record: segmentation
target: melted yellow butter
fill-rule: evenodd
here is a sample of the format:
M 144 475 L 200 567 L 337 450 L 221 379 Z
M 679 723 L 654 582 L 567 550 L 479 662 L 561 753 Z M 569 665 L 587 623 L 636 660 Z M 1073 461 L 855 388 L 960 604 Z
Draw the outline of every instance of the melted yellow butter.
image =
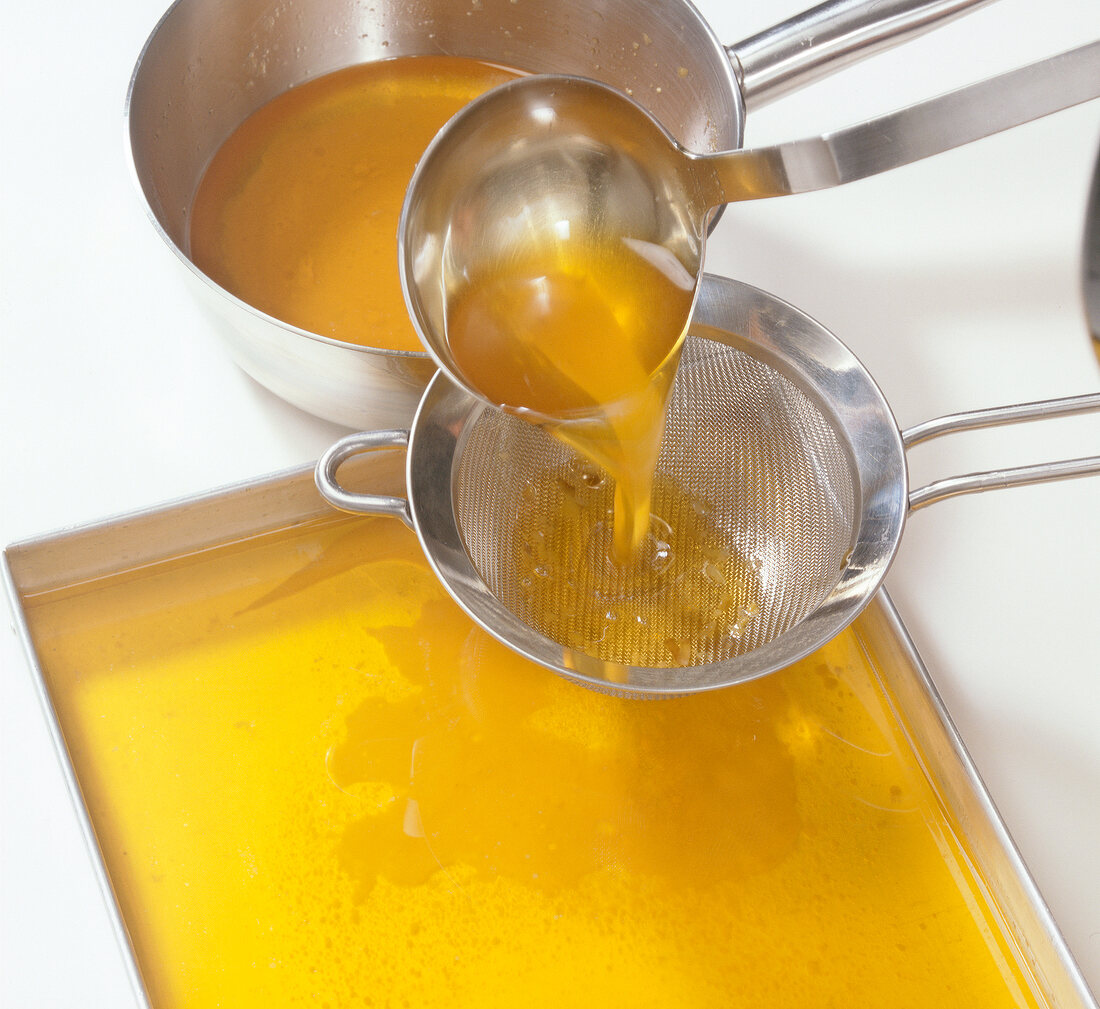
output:
M 399 212 L 414 165 L 434 135 L 454 113 L 479 94 L 516 76 L 515 72 L 466 58 L 426 56 L 406 57 L 360 65 L 326 75 L 288 91 L 257 110 L 220 146 L 202 179 L 192 211 L 189 252 L 197 266 L 234 295 L 273 317 L 319 335 L 366 346 L 408 351 L 422 351 L 406 312 L 398 276 L 396 241 Z
M 578 228 L 552 243 L 534 244 L 520 254 L 506 257 L 484 273 L 470 277 L 454 291 L 447 305 L 447 339 L 456 365 L 469 384 L 494 403 L 520 411 L 606 469 L 616 482 L 614 537 L 617 558 L 628 561 L 649 528 L 651 479 L 660 449 L 666 402 L 675 373 L 694 295 L 695 278 L 666 252 L 619 236 L 592 238 Z
M 860 641 L 860 623 L 809 659 L 757 683 L 674 701 L 631 702 L 586 691 L 516 658 L 472 627 L 436 584 L 408 530 L 389 520 L 343 520 L 31 601 L 31 624 L 63 731 L 154 1007 L 179 1007 L 586 1007 L 960 1007 L 1041 1006 L 947 816 L 909 748 Z

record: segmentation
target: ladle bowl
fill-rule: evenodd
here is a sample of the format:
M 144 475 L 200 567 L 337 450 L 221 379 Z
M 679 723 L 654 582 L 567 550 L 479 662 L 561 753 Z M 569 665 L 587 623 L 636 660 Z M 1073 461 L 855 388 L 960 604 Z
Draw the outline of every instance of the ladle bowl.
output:
M 408 309 L 423 343 L 444 372 L 474 395 L 487 399 L 457 365 L 447 341 L 448 302 L 475 276 L 499 269 L 526 249 L 570 242 L 597 247 L 626 241 L 674 258 L 697 283 L 701 279 L 707 220 L 715 207 L 729 202 L 809 192 L 859 180 L 948 150 L 1100 96 L 1100 41 L 1062 54 L 836 132 L 768 147 L 711 154 L 693 153 L 677 142 L 649 113 L 617 89 L 585 78 L 551 75 L 524 78 L 493 89 L 458 113 L 433 140 L 412 177 L 399 224 L 399 266 Z

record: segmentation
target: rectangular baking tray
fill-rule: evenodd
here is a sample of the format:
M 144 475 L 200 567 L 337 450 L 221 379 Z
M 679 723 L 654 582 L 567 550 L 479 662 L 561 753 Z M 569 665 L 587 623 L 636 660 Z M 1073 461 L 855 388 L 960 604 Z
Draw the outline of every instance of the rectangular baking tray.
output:
M 171 563 L 307 525 L 356 521 L 332 512 L 315 491 L 311 468 L 300 468 L 105 521 L 11 545 L 3 553 L 3 573 L 15 620 L 72 796 L 139 1000 L 152 1008 L 130 937 L 130 923 L 123 918 L 68 748 L 27 613 L 26 601 L 40 594 L 61 590 L 81 590 L 103 579 Z M 980 779 L 924 665 L 886 591 L 881 591 L 856 626 L 863 649 L 882 675 L 889 701 L 925 776 L 968 844 L 974 866 L 998 909 L 1018 957 L 1049 1004 L 1064 1009 L 1097 1009 L 1097 1005 Z M 402 472 L 394 459 L 375 456 L 354 461 L 344 480 L 353 487 L 360 478 L 375 491 L 401 492 Z

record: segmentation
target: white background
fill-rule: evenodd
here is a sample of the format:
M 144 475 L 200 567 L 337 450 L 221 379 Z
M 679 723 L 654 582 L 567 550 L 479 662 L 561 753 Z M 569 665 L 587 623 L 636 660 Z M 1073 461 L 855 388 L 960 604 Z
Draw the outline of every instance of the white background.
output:
M 122 138 L 122 100 L 134 59 L 162 11 L 161 0 L 35 4 L 0 4 L 0 277 L 0 545 L 310 461 L 343 431 L 279 402 L 237 370 L 186 295 L 177 263 L 150 226 L 128 173 Z M 730 209 L 708 249 L 708 269 L 758 285 L 817 317 L 854 349 L 879 381 L 903 428 L 940 413 L 1098 389 L 1100 370 L 1085 333 L 1078 269 L 1088 182 L 1100 138 L 1100 101 L 955 152 L 843 189 Z M 1100 987 L 1100 482 L 1084 480 L 948 501 L 913 516 L 887 584 L 1004 818 L 1094 992 Z M 0 1003 L 12 1009 L 126 1007 L 134 999 L 21 651 L 5 624 L 0 643 Z M 1100 36 L 1100 5 L 1094 0 L 1004 0 L 953 25 L 750 115 L 747 142 L 757 144 L 831 129 Z M 1100 417 L 966 437 L 917 449 L 911 462 L 915 483 L 962 469 L 1100 452 Z M 720 38 L 729 43 L 795 12 L 798 0 L 699 0 Z

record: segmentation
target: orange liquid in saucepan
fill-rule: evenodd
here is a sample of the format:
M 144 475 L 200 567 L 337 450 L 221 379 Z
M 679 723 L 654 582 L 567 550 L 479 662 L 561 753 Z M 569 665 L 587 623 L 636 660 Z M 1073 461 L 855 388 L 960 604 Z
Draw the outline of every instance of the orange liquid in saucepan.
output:
M 433 136 L 455 112 L 484 91 L 517 75 L 513 71 L 469 59 L 429 56 L 398 58 L 346 68 L 291 89 L 257 110 L 222 144 L 203 177 L 193 205 L 189 253 L 198 267 L 232 294 L 273 317 L 316 334 L 364 346 L 407 351 L 422 351 L 407 314 L 398 277 L 396 238 L 399 213 L 414 165 Z

